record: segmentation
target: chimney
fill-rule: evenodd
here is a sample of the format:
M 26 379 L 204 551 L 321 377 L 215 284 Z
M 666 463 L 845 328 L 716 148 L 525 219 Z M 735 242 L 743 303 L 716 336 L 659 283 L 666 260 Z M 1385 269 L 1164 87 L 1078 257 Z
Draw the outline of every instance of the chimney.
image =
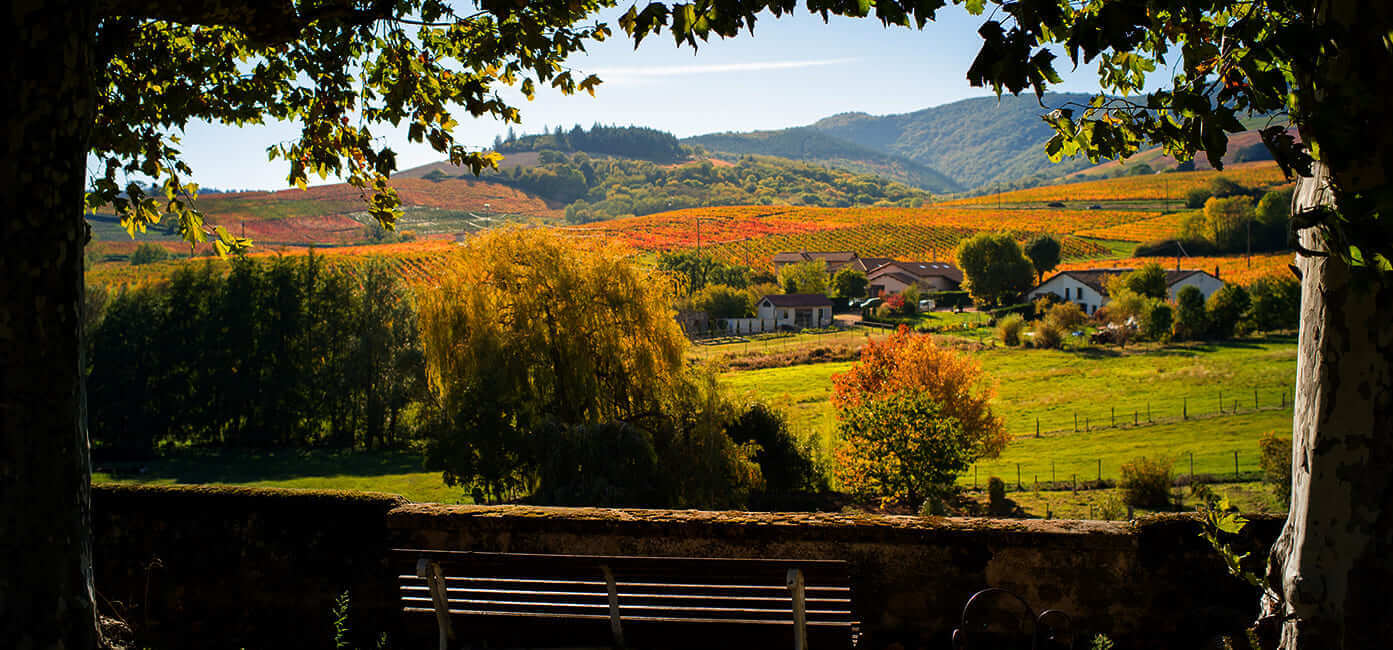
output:
M 1216 264 L 1214 274 L 1216 278 L 1220 278 L 1220 268 L 1218 264 Z

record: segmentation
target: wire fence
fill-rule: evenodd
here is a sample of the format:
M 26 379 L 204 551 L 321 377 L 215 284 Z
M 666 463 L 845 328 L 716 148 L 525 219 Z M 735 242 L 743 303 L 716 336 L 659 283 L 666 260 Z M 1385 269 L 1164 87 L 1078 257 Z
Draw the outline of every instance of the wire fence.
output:
M 1122 465 L 1133 459 L 1110 454 L 1087 459 L 1072 457 L 1064 460 L 1042 459 L 1037 458 L 1029 461 L 980 463 L 973 466 L 958 480 L 959 485 L 985 490 L 991 477 L 1001 478 L 1007 491 L 1074 491 L 1115 488 Z M 1200 451 L 1171 450 L 1160 456 L 1170 463 L 1174 486 L 1182 486 L 1204 483 L 1255 482 L 1263 478 L 1260 453 L 1254 441 L 1250 450 Z
M 1057 435 L 1172 424 L 1221 416 L 1288 410 L 1292 407 L 1292 389 L 1284 385 L 1221 388 L 1210 386 L 1199 386 L 1178 390 L 1168 386 L 1166 394 L 1140 399 L 1104 399 L 1080 405 L 1076 402 L 1056 405 L 1011 416 L 1007 424 L 1009 433 L 1016 439 Z M 1130 381 L 1120 377 L 1119 382 Z

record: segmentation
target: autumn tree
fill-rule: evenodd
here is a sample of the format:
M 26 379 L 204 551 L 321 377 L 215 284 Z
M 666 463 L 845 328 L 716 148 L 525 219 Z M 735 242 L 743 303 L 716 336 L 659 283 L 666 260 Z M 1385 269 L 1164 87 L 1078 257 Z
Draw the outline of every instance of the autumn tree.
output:
M 832 296 L 845 299 L 861 297 L 865 295 L 868 281 L 865 273 L 857 269 L 847 266 L 834 273 L 831 282 Z
M 912 333 L 902 325 L 894 334 L 880 341 L 872 341 L 861 348 L 859 360 L 845 372 L 833 375 L 832 405 L 840 411 L 856 408 L 865 401 L 879 399 L 889 395 L 921 394 L 938 405 L 938 413 L 957 422 L 970 445 L 972 459 L 997 457 L 1009 441 L 1002 419 L 993 413 L 990 402 L 994 392 L 979 364 L 969 356 L 936 345 L 931 336 Z
M 1043 275 L 1057 267 L 1061 260 L 1061 244 L 1057 238 L 1047 234 L 1038 236 L 1027 243 L 1024 252 L 1031 262 L 1037 277 L 1037 284 L 1043 283 Z
M 828 276 L 827 265 L 824 260 L 817 259 L 786 265 L 779 270 L 778 275 L 779 284 L 787 294 L 826 294 L 828 289 Z
M 1234 196 L 1225 198 L 1214 197 L 1207 200 L 1203 209 L 1205 228 L 1205 236 L 1221 250 L 1227 252 L 1242 251 L 1246 243 L 1246 237 L 1254 215 L 1252 200 L 1245 196 Z
M 974 459 L 972 440 L 957 420 L 944 414 L 940 405 L 924 392 L 904 391 L 866 398 L 838 409 L 838 431 L 842 441 L 835 452 L 837 476 L 846 490 L 860 497 L 878 499 L 883 506 L 894 504 L 918 508 L 927 498 L 941 496 Z
M 980 233 L 959 243 L 955 255 L 957 265 L 963 272 L 965 280 L 963 285 L 975 301 L 982 305 L 995 306 L 1005 304 L 1031 288 L 1031 279 L 1035 272 L 1031 262 L 1026 258 L 1017 242 L 1008 234 Z
M 753 301 L 747 291 L 724 285 L 710 285 L 690 296 L 686 304 L 697 310 L 704 311 L 711 318 L 719 319 L 742 318 L 750 316 L 753 311 Z

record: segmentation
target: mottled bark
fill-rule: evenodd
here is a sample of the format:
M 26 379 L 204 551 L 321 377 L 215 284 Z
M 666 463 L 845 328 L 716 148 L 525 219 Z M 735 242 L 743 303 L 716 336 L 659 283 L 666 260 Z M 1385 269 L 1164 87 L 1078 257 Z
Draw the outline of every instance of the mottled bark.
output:
M 1291 508 L 1281 536 L 1273 548 L 1268 573 L 1269 590 L 1263 601 L 1264 614 L 1281 621 L 1281 648 L 1378 648 L 1393 636 L 1393 619 L 1384 593 L 1393 582 L 1393 420 L 1393 286 L 1375 275 L 1353 275 L 1349 267 L 1335 258 L 1304 256 L 1296 261 L 1303 276 L 1302 310 L 1293 429 L 1293 476 Z M 1329 200 L 1319 188 L 1328 181 L 1323 171 L 1314 179 L 1302 179 L 1298 193 L 1298 208 Z M 1314 250 L 1323 249 L 1314 227 L 1300 233 L 1303 245 Z
M 1386 648 L 1393 640 L 1393 610 L 1385 593 L 1393 583 L 1393 272 L 1352 268 L 1336 256 L 1298 255 L 1297 266 L 1302 276 L 1302 306 L 1293 434 L 1292 493 L 1288 519 L 1270 557 L 1261 615 L 1279 631 L 1282 650 Z M 1313 177 L 1300 180 L 1292 209 L 1298 215 L 1323 205 L 1342 212 L 1352 222 L 1339 230 L 1351 243 L 1367 245 L 1387 231 L 1368 227 L 1369 214 L 1360 214 L 1358 196 L 1378 196 L 1386 191 L 1393 154 L 1393 131 L 1387 124 L 1393 109 L 1393 52 L 1385 41 L 1393 22 L 1393 4 L 1382 0 L 1321 0 L 1313 4 L 1315 22 L 1340 34 L 1334 46 L 1294 64 L 1302 141 L 1318 146 L 1320 160 Z M 1309 250 L 1325 251 L 1328 231 L 1319 225 L 1299 231 L 1300 243 Z M 1381 221 L 1391 218 L 1384 207 Z
M 0 294 L 0 645 L 13 648 L 93 648 L 96 644 L 90 528 L 90 470 L 80 358 L 80 337 L 85 229 L 82 203 L 87 145 L 94 114 L 92 47 L 96 26 L 91 4 L 18 0 L 8 5 L 2 48 L 10 120 L 0 139 L 5 144 L 0 164 Z

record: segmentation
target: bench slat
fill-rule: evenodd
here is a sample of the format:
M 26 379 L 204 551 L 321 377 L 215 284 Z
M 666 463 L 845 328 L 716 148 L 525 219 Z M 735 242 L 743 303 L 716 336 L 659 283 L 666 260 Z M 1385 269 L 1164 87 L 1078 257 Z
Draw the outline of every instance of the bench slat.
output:
M 704 607 L 622 604 L 618 605 L 622 616 L 628 618 L 628 612 L 652 611 L 675 612 L 674 617 L 683 618 L 692 617 L 679 612 L 706 612 L 712 614 L 726 614 L 747 617 L 753 615 L 791 620 L 791 608 L 786 607 L 770 608 L 744 607 Z M 591 604 L 520 600 L 460 599 L 451 598 L 448 603 L 448 608 L 465 607 L 472 610 L 488 610 L 526 608 L 534 608 L 540 611 L 573 610 L 588 611 L 608 610 L 608 603 Z M 817 620 L 847 618 L 851 616 L 850 609 L 827 608 L 807 611 L 809 618 Z M 433 605 L 429 598 L 403 598 L 407 606 L 427 607 Z
M 509 617 L 563 618 L 583 620 L 608 620 L 609 616 L 605 614 L 540 613 L 534 612 L 470 610 L 452 608 L 448 611 L 452 615 L 490 617 L 498 616 Z M 644 616 L 624 617 L 624 622 L 705 623 L 775 625 L 792 626 L 792 620 L 703 618 L 683 618 Z M 809 627 L 854 627 L 857 623 L 852 621 L 808 621 Z M 402 610 L 409 613 L 434 614 L 434 610 L 429 608 L 407 608 Z
M 620 597 L 630 600 L 634 599 L 655 600 L 710 600 L 733 601 L 774 602 L 791 604 L 792 599 L 788 596 L 739 596 L 710 593 L 684 593 L 680 594 L 625 592 L 619 592 Z M 446 592 L 452 596 L 459 594 L 512 594 L 542 596 L 560 596 L 606 598 L 608 594 L 596 592 L 534 590 L 487 588 L 467 588 L 449 587 Z M 851 603 L 850 598 L 805 598 L 807 603 Z M 425 586 L 411 586 L 405 585 L 400 588 L 406 593 L 428 595 L 430 590 Z
M 444 631 L 449 618 L 468 617 L 473 634 L 501 634 L 500 638 L 590 639 L 605 631 L 620 645 L 627 644 L 631 624 L 642 637 L 687 647 L 703 647 L 702 640 L 742 638 L 763 648 L 792 632 L 796 644 L 806 648 L 806 638 L 815 631 L 820 645 L 854 645 L 860 623 L 853 612 L 849 563 L 840 560 L 564 555 L 395 549 L 391 560 L 402 568 L 398 578 L 402 613 L 436 615 Z M 429 573 L 440 577 L 434 584 L 423 578 Z M 666 629 L 665 625 L 681 625 L 681 631 Z M 507 623 L 527 619 L 536 623 Z M 604 620 L 610 625 L 591 627 Z

